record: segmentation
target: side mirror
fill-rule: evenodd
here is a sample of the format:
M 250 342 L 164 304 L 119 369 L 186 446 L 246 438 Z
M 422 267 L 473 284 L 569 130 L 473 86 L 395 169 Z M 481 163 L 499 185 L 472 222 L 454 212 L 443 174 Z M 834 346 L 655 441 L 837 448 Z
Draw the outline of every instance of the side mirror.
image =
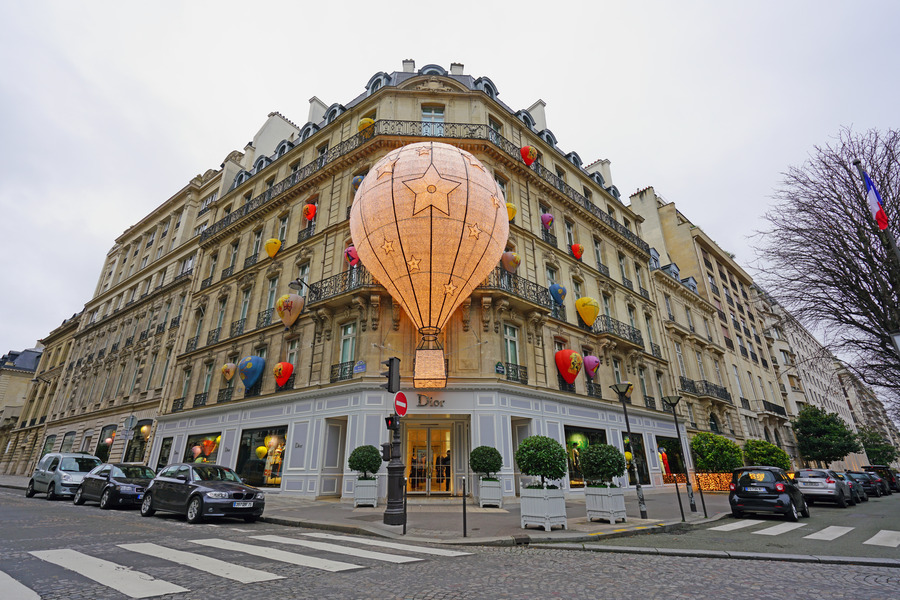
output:
M 57 466 L 55 464 L 48 469 L 51 472 L 55 472 L 57 470 Z
M 176 476 L 176 480 L 177 479 L 183 482 L 187 482 L 188 478 L 187 475 L 181 474 L 180 474 Z

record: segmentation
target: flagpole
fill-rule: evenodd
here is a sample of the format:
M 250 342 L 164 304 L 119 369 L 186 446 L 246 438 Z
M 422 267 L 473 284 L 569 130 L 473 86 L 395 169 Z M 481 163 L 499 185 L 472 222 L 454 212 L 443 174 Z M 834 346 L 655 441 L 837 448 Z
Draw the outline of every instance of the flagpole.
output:
M 886 234 L 888 244 L 893 251 L 896 261 L 895 265 L 897 273 L 900 273 L 900 250 L 897 245 L 894 235 L 889 229 L 879 230 Z M 866 184 L 866 178 L 859 159 L 855 159 L 851 162 L 856 167 L 863 182 L 865 190 L 865 196 L 868 197 L 868 187 Z

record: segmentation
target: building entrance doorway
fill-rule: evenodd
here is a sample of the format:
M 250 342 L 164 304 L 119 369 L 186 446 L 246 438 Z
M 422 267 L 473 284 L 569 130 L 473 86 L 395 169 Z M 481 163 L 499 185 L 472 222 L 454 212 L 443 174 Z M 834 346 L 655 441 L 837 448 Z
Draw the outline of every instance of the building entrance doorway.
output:
M 453 471 L 451 447 L 451 429 L 447 427 L 409 427 L 406 431 L 406 457 L 408 485 L 407 493 L 430 496 L 435 495 L 449 495 L 453 493 Z

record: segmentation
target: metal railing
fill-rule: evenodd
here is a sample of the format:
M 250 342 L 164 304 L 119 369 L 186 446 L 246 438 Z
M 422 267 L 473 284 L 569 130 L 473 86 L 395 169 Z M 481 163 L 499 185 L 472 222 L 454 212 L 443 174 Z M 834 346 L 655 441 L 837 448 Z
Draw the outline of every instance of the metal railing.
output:
M 611 334 L 617 337 L 628 341 L 643 348 L 644 345 L 641 331 L 636 328 L 605 315 L 600 315 L 593 324 L 592 331 L 597 334 Z
M 374 280 L 364 266 L 360 265 L 310 285 L 307 297 L 307 303 L 311 304 L 329 299 L 365 286 L 376 285 Z
M 246 320 L 247 319 L 243 318 L 232 322 L 230 329 L 230 337 L 234 337 L 243 334 Z
M 699 395 L 694 381 L 682 376 L 680 378 L 680 389 L 685 392 L 689 393 L 693 395 Z
M 221 331 L 221 328 L 217 328 L 210 331 L 207 336 L 206 344 L 209 345 L 217 343 L 219 339 Z
M 183 410 L 184 406 L 185 398 L 181 397 L 173 400 L 172 408 L 172 412 L 179 412 Z
M 244 269 L 248 268 L 256 264 L 258 260 L 258 254 L 255 254 L 251 256 L 248 256 L 245 260 L 243 264 Z
M 262 377 L 251 387 L 245 389 L 244 398 L 259 396 L 261 392 L 262 382 Z
M 541 230 L 542 235 L 542 239 L 547 243 L 556 248 L 558 245 L 556 236 L 545 229 Z
M 550 316 L 556 319 L 563 321 L 567 321 L 567 317 L 566 308 L 564 305 L 560 305 L 553 302 L 550 308 L 551 312 Z
M 295 379 L 296 374 L 292 374 L 285 383 L 284 385 L 276 385 L 276 392 L 281 391 L 292 390 L 294 389 Z
M 639 291 L 640 295 L 646 299 L 650 299 L 649 291 L 643 287 L 639 287 Z
M 742 408 L 746 409 L 747 410 L 751 410 L 751 408 L 750 401 L 747 399 L 742 397 L 740 400 Z
M 175 328 L 179 326 L 181 318 L 181 316 L 179 315 L 172 319 L 169 326 L 171 328 Z
M 597 265 L 597 270 L 606 277 L 609 278 L 610 274 L 609 267 L 601 263 Z
M 659 345 L 651 342 L 651 351 L 653 356 L 657 358 L 662 358 L 661 349 Z
M 587 395 L 594 398 L 602 399 L 602 386 L 592 381 L 587 381 L 586 383 Z
M 767 401 L 763 401 L 763 406 L 765 410 L 782 416 L 787 416 L 785 408 L 775 404 Z
M 622 279 L 622 284 L 628 289 L 633 291 L 634 289 L 633 282 L 629 279 L 628 279 L 623 276 Z
M 710 289 L 711 290 L 713 294 L 718 295 L 720 294 L 718 286 L 712 283 L 709 283 Z
M 734 343 L 732 339 L 728 337 L 725 337 L 724 339 L 726 347 L 731 350 L 733 351 L 735 347 Z
M 315 233 L 315 223 L 313 220 L 308 226 L 302 229 L 298 232 L 297 243 L 300 243 L 312 237 Z
M 705 380 L 696 380 L 694 383 L 697 394 L 701 396 L 715 397 L 728 403 L 732 404 L 731 396 L 727 389 L 724 387 Z
M 199 336 L 195 336 L 187 341 L 186 348 L 186 352 L 190 352 L 196 349 L 198 344 Z
M 158 324 L 156 328 L 156 332 L 155 332 L 157 335 L 162 333 L 165 331 L 166 327 L 166 323 L 164 322 L 159 324 Z
M 194 395 L 192 407 L 198 407 L 205 406 L 207 402 L 208 392 L 204 392 L 202 393 L 198 393 Z
M 657 409 L 657 405 L 656 400 L 654 397 L 650 396 L 646 396 L 645 395 L 644 400 L 645 407 L 652 409 Z
M 231 276 L 234 272 L 234 266 L 232 265 L 222 270 L 220 279 L 224 279 Z
M 233 397 L 234 387 L 227 387 L 219 390 L 217 396 L 217 403 L 223 403 L 231 401 Z
M 740 346 L 739 350 L 741 355 L 746 358 L 748 357 L 748 352 L 745 346 Z
M 576 388 L 575 383 L 570 384 L 565 381 L 562 376 L 557 373 L 558 382 L 559 390 L 574 393 L 576 392 Z
M 270 308 L 259 312 L 257 318 L 256 327 L 257 329 L 265 327 L 271 325 L 272 321 L 272 315 L 274 311 L 274 308 Z
M 553 302 L 548 289 L 522 277 L 508 272 L 501 267 L 496 267 L 478 288 L 498 289 L 548 309 L 552 308 Z
M 212 282 L 213 277 L 211 276 L 201 281 L 201 290 L 206 288 L 210 286 Z
M 352 379 L 353 371 L 354 361 L 348 361 L 340 363 L 331 366 L 330 380 L 331 384 L 340 381 Z
M 505 363 L 506 379 L 508 381 L 512 381 L 524 384 L 528 384 L 528 372 L 526 367 L 521 365 L 510 363 Z

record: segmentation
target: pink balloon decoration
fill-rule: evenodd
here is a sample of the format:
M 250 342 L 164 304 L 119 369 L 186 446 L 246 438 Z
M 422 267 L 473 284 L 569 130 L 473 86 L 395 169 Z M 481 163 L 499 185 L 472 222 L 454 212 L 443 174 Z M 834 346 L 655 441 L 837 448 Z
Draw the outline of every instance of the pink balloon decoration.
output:
M 583 357 L 583 365 L 585 369 L 587 375 L 589 379 L 593 380 L 596 374 L 597 368 L 599 367 L 601 360 L 597 357 L 592 355 L 588 355 Z
M 553 223 L 553 215 L 548 213 L 542 213 L 540 218 L 543 226 L 546 230 L 550 229 Z

